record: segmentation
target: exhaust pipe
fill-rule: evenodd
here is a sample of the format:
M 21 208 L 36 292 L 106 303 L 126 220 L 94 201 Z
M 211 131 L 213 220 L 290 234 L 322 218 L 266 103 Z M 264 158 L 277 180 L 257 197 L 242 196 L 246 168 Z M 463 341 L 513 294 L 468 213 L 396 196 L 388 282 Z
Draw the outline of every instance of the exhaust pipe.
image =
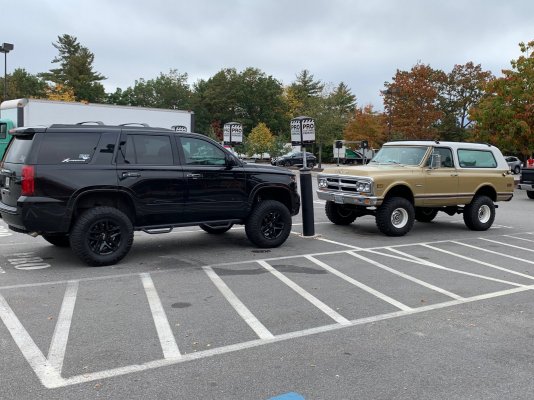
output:
M 35 238 L 36 237 L 40 235 L 38 232 L 29 232 L 28 235 L 30 235 L 30 236 Z

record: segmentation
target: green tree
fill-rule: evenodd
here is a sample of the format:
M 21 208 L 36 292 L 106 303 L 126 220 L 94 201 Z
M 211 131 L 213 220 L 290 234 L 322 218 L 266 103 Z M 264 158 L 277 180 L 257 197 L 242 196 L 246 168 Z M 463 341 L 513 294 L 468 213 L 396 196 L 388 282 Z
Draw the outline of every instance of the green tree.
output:
M 287 108 L 283 94 L 283 88 L 279 81 L 259 70 L 254 68 L 248 68 L 239 73 L 234 69 L 223 69 L 207 80 L 200 80 L 193 85 L 192 107 L 196 115 L 197 126 L 201 132 L 207 132 L 216 120 L 223 123 L 234 121 L 242 123 L 244 128 L 244 132 L 248 132 L 262 121 L 274 132 L 281 133 L 289 124 L 287 113 Z
M 24 68 L 16 68 L 12 74 L 7 75 L 7 79 L 8 85 L 7 90 L 8 98 L 12 99 L 25 98 L 41 98 L 46 96 L 47 85 L 45 81 L 37 76 L 29 73 Z M 3 93 L 4 87 L 3 76 L 0 80 L 0 93 Z
M 58 50 L 59 54 L 51 62 L 59 64 L 58 68 L 53 68 L 48 72 L 40 74 L 43 79 L 72 89 L 77 101 L 101 102 L 105 99 L 104 86 L 99 82 L 107 78 L 93 70 L 94 54 L 86 47 L 82 46 L 74 36 L 65 34 L 59 37 L 57 42 L 52 45 Z
M 478 106 L 472 109 L 470 115 L 472 120 L 476 121 L 473 136 L 473 140 L 493 143 L 506 152 L 521 154 L 526 158 L 534 152 L 534 40 L 527 43 L 519 43 L 521 54 L 517 60 L 511 60 L 512 69 L 502 71 L 503 77 L 492 80 L 485 86 L 485 94 Z
M 482 70 L 481 65 L 474 65 L 471 61 L 463 65 L 455 65 L 451 72 L 449 73 L 441 89 L 439 99 L 439 108 L 443 112 L 443 116 L 438 126 L 440 139 L 458 141 L 466 140 L 469 134 L 468 129 L 473 122 L 469 117 L 469 110 L 478 104 L 484 93 L 484 87 L 492 77 L 491 72 Z
M 158 108 L 177 109 L 183 109 L 187 110 L 191 109 L 191 91 L 187 81 L 187 74 L 180 74 L 176 69 L 171 69 L 167 74 L 161 73 L 157 78 L 148 80 L 141 78 L 135 81 L 134 87 L 129 87 L 124 91 L 119 88 L 113 93 L 108 95 L 106 102 L 110 104 L 127 105 Z
M 245 146 L 247 154 L 249 157 L 255 154 L 259 154 L 263 156 L 263 154 L 268 152 L 272 147 L 275 140 L 274 136 L 265 123 L 260 122 L 257 126 L 253 128 L 247 138 Z

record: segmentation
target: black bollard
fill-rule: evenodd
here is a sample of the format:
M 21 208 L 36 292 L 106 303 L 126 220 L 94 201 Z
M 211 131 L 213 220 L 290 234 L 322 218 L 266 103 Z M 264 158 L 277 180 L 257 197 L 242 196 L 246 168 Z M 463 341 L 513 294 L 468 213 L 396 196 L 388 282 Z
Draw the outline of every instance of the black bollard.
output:
M 304 166 L 300 171 L 301 198 L 302 208 L 303 236 L 315 236 L 314 218 L 313 199 L 312 182 L 312 178 L 311 169 Z

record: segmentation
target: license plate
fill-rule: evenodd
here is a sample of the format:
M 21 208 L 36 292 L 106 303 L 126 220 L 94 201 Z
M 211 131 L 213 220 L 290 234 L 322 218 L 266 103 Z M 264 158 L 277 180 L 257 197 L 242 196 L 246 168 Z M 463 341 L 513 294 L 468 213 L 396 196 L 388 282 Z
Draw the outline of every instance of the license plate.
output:
M 8 188 L 10 184 L 10 177 L 6 177 L 5 182 L 5 187 Z
M 343 196 L 339 195 L 334 195 L 334 202 L 338 204 L 343 204 Z

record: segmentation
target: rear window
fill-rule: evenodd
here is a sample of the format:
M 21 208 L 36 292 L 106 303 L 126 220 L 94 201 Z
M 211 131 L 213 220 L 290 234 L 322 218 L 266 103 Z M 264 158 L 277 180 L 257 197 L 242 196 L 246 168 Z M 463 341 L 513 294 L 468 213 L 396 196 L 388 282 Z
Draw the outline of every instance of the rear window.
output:
M 6 153 L 5 162 L 7 163 L 20 164 L 24 164 L 30 151 L 33 140 L 33 134 L 28 136 L 14 137 L 10 143 Z
M 483 150 L 476 150 L 458 149 L 458 156 L 460 167 L 467 168 L 497 168 L 497 163 L 492 152 Z
M 46 133 L 42 139 L 39 151 L 38 160 L 38 164 L 78 164 L 89 163 L 93 157 L 99 141 L 101 133 L 89 132 L 79 134 L 77 133 L 53 133 Z

